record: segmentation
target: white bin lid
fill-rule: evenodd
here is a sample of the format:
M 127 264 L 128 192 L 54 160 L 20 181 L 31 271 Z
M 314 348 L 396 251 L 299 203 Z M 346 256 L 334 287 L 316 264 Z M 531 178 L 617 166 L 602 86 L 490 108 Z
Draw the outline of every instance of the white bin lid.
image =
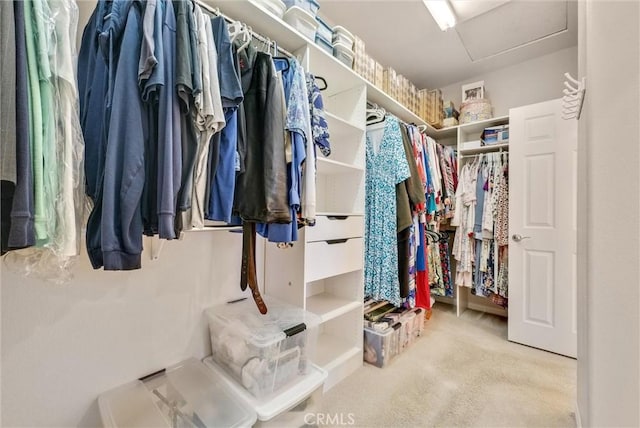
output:
M 261 421 L 268 421 L 288 410 L 294 407 L 307 398 L 317 389 L 323 385 L 327 377 L 326 371 L 312 364 L 309 367 L 309 374 L 300 377 L 295 381 L 280 390 L 275 394 L 271 394 L 261 398 L 257 398 L 231 378 L 222 368 L 216 364 L 212 357 L 208 357 L 203 360 L 205 365 L 211 370 L 211 372 L 224 379 L 226 385 L 232 389 L 238 396 L 256 412 L 257 418 Z
M 98 401 L 102 421 L 105 428 L 126 427 L 171 427 L 172 415 L 178 415 L 180 426 L 205 427 L 251 427 L 257 420 L 255 412 L 226 386 L 223 380 L 196 359 L 191 358 L 169 368 L 165 372 L 152 377 L 143 382 L 138 380 L 121 386 L 100 395 Z
M 236 335 L 241 336 L 247 341 L 260 348 L 271 346 L 278 343 L 286 338 L 285 330 L 300 327 L 303 323 L 306 329 L 315 329 L 320 323 L 320 319 L 317 315 L 295 306 L 280 301 L 270 296 L 264 295 L 263 299 L 268 307 L 267 315 L 259 313 L 253 300 L 247 299 L 215 306 L 205 310 L 205 314 L 220 328 L 228 329 Z

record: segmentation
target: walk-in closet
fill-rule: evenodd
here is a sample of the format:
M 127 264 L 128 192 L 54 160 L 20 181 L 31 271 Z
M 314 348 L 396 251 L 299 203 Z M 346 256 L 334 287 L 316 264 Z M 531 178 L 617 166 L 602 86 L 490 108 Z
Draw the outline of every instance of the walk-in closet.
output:
M 448 0 L 17 0 L 0 2 L 1 356 L 0 426 L 15 427 L 580 426 L 640 426 L 639 208 L 640 2 L 620 0 L 478 1 Z

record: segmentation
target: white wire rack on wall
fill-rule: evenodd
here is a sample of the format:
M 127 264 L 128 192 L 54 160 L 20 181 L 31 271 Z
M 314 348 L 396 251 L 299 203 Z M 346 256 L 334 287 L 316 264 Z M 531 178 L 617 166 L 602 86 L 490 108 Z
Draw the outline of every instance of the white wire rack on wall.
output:
M 563 91 L 563 106 L 562 117 L 566 120 L 575 119 L 579 121 L 583 105 L 586 89 L 586 78 L 584 77 L 579 80 L 574 79 L 568 72 L 563 75 L 568 79 L 564 82 L 565 88 Z

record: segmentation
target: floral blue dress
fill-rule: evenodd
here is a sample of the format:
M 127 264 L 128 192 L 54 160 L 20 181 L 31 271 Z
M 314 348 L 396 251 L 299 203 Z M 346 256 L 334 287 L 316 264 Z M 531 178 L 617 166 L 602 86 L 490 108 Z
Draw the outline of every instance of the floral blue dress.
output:
M 400 127 L 396 117 L 387 116 L 381 138 L 378 131 L 367 131 L 366 155 L 365 252 L 365 294 L 375 299 L 384 299 L 397 306 L 402 305 L 398 276 L 398 264 L 396 218 L 396 185 L 411 177 L 404 150 Z

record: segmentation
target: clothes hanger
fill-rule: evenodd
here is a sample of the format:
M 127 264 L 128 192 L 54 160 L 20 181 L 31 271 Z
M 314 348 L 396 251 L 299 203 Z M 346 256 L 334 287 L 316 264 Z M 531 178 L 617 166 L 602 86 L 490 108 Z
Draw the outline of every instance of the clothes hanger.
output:
M 375 109 L 367 109 L 366 114 L 366 125 L 372 125 L 384 122 L 386 118 L 386 111 L 382 108 L 377 108 Z
M 318 80 L 324 83 L 324 87 L 319 87 L 319 90 L 322 91 L 326 90 L 328 87 L 328 86 L 327 82 L 325 78 L 320 76 L 314 76 L 316 80 Z
M 228 30 L 231 43 L 232 41 L 233 43 L 242 32 L 243 30 L 243 24 L 239 21 L 232 21 L 228 26 Z
M 376 104 L 372 103 L 367 104 L 371 107 L 366 109 L 366 125 L 371 125 L 379 123 L 384 122 L 386 118 L 386 111 L 384 108 L 380 107 Z
M 242 37 L 241 40 L 242 40 L 242 44 L 238 47 L 237 52 L 241 52 L 248 47 L 252 40 L 252 38 L 253 40 L 251 27 L 249 27 L 245 24 L 242 24 L 241 31 L 239 35 L 236 37 Z

